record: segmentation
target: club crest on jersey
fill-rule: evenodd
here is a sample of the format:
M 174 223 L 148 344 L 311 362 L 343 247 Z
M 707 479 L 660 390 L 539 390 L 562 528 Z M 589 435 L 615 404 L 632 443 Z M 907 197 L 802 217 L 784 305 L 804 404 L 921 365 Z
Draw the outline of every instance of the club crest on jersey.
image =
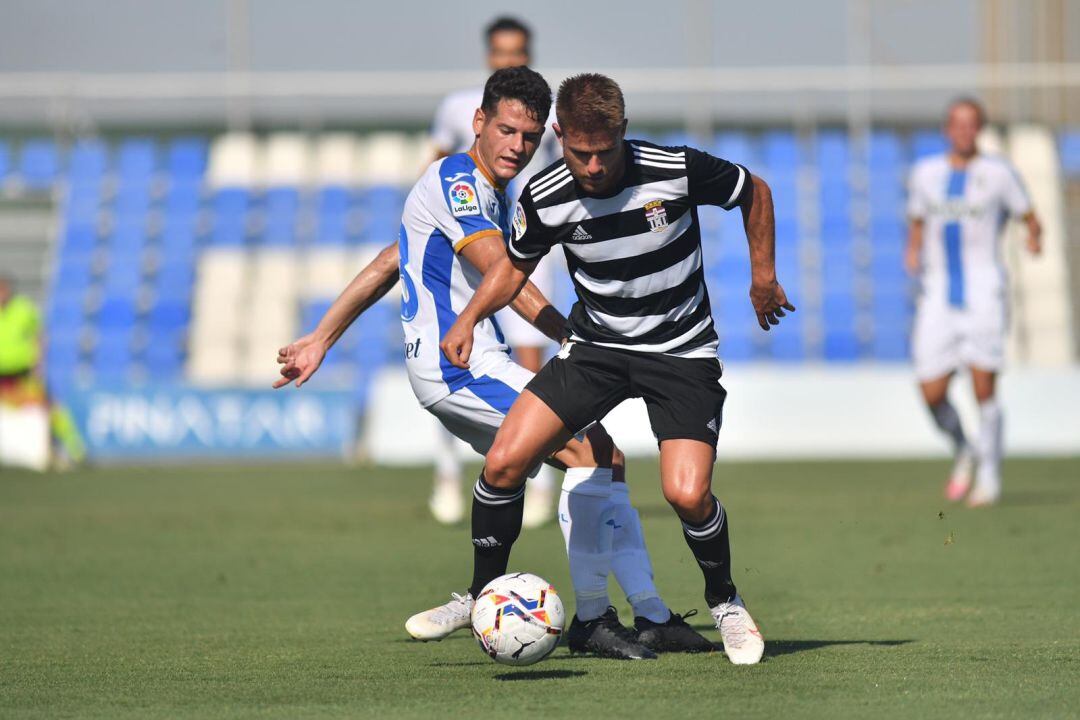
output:
M 525 232 L 527 225 L 526 217 L 523 209 L 520 203 L 517 203 L 512 223 L 513 237 L 516 240 L 522 238 Z
M 457 216 L 479 214 L 480 210 L 476 191 L 472 184 L 468 182 L 461 181 L 453 184 L 448 191 L 452 215 Z
M 666 207 L 665 209 L 661 200 L 654 200 L 644 204 L 645 214 L 650 226 L 651 232 L 659 232 L 668 226 Z

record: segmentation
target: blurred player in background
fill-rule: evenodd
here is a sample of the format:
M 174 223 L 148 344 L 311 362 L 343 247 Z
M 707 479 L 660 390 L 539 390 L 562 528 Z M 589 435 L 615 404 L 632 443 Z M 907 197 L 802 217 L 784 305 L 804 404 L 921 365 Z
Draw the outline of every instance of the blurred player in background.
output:
M 481 102 L 484 88 L 476 87 L 457 91 L 445 97 L 438 107 L 432 129 L 432 139 L 439 157 L 467 151 L 475 140 L 473 117 Z M 433 514 L 440 522 L 455 523 L 463 519 L 465 513 L 461 465 L 454 452 L 452 438 L 440 425 L 436 456 L 436 472 L 434 489 L 429 505 Z M 484 31 L 487 47 L 487 63 L 490 71 L 531 64 L 531 31 L 523 22 L 509 17 L 498 17 Z M 544 360 L 544 349 L 551 341 L 510 309 L 505 309 L 495 316 L 518 363 L 532 372 L 538 372 Z M 523 524 L 526 528 L 541 526 L 554 517 L 555 478 L 551 469 L 546 467 L 529 484 L 526 496 Z M 556 159 L 560 151 L 554 133 L 549 130 L 543 136 L 534 158 L 506 189 L 509 206 L 513 207 L 519 191 L 535 172 Z M 545 296 L 552 297 L 554 286 L 553 258 L 545 258 L 532 277 L 532 281 Z
M 50 401 L 40 369 L 42 354 L 42 331 L 39 311 L 31 299 L 14 293 L 13 281 L 0 275 L 0 402 L 16 405 L 42 405 L 48 409 L 51 435 L 60 445 L 68 462 L 79 463 L 85 459 L 85 444 L 69 412 L 62 405 Z
M 917 302 L 912 341 L 913 359 L 922 394 L 937 426 L 951 439 L 956 457 L 945 491 L 948 499 L 956 502 L 966 495 L 969 506 L 995 504 L 1001 494 L 1002 412 L 995 393 L 996 378 L 1004 363 L 1009 304 L 1006 270 L 1000 247 L 1005 220 L 1020 217 L 1027 225 L 1026 249 L 1034 256 L 1041 252 L 1041 227 L 1017 172 L 1005 158 L 978 154 L 975 140 L 985 121 L 984 109 L 977 101 L 963 97 L 949 105 L 944 130 L 950 146 L 946 153 L 920 160 L 911 172 L 908 208 L 910 225 L 905 260 L 907 270 L 920 279 L 921 289 Z M 966 438 L 959 416 L 946 394 L 953 374 L 969 367 L 979 411 L 979 434 L 974 444 Z
M 471 297 L 485 270 L 506 255 L 509 213 L 503 188 L 532 157 L 550 109 L 550 89 L 538 73 L 521 66 L 498 71 L 491 76 L 474 119 L 476 139 L 469 150 L 432 163 L 410 193 L 403 214 L 401 238 L 361 271 L 323 316 L 314 332 L 278 351 L 282 377 L 273 386 L 282 387 L 295 379 L 298 388 L 316 371 L 327 351 L 357 317 L 401 279 L 406 366 L 414 393 L 421 404 L 449 430 L 482 454 L 488 450 L 509 407 L 534 374 L 511 360 L 496 323 L 489 319 L 478 325 L 472 367 L 455 369 L 439 352 L 439 340 Z M 654 658 L 656 652 L 708 652 L 713 646 L 666 606 L 657 593 L 637 511 L 630 504 L 622 455 L 600 424 L 549 450 L 550 460 L 567 469 L 560 497 L 560 517 L 575 594 L 577 616 L 590 621 L 567 640 L 571 650 L 624 659 Z M 473 599 L 480 589 L 474 576 L 471 590 L 445 604 L 410 617 L 405 628 L 416 640 L 438 640 L 469 625 Z M 513 306 L 553 339 L 563 339 L 567 321 L 532 284 L 526 285 Z M 634 610 L 639 633 L 622 626 L 608 600 L 608 574 L 614 574 Z M 497 499 L 521 521 L 524 488 L 513 497 Z M 484 546 L 496 540 L 474 534 L 473 544 Z

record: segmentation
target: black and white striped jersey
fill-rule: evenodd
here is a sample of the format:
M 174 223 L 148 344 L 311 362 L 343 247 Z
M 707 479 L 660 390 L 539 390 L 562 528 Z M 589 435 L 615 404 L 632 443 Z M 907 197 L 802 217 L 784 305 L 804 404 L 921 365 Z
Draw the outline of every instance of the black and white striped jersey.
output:
M 609 197 L 593 197 L 580 190 L 562 159 L 534 176 L 523 190 L 515 211 L 509 247 L 512 256 L 522 260 L 540 259 L 557 243 L 562 243 L 578 298 L 569 317 L 571 339 L 598 345 L 696 358 L 716 356 L 718 341 L 704 279 L 697 205 L 708 204 L 730 210 L 753 190 L 747 169 L 690 147 L 664 147 L 632 139 L 626 143 L 626 170 L 620 184 Z

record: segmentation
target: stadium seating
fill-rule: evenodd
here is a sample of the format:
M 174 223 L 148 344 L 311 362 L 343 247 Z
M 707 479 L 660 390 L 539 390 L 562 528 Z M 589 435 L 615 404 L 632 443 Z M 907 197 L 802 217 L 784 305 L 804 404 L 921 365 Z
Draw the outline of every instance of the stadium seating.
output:
M 273 376 L 273 350 L 299 334 L 308 332 L 354 273 L 397 235 L 406 191 L 431 150 L 421 138 L 400 133 L 298 135 L 230 133 L 211 140 L 202 137 L 83 139 L 67 146 L 45 139 L 0 142 L 0 181 L 11 178 L 36 191 L 59 191 L 62 226 L 57 242 L 48 317 L 50 328 L 49 369 L 52 385 L 190 381 L 211 384 L 264 386 Z M 912 288 L 902 268 L 904 181 L 911 160 L 943 147 L 937 130 L 897 131 L 879 128 L 857 143 L 840 130 L 826 128 L 807 133 L 781 129 L 752 132 L 722 131 L 704 146 L 746 166 L 769 180 L 777 207 L 777 273 L 799 311 L 768 335 L 759 332 L 748 297 L 749 265 L 740 215 L 702 207 L 703 256 L 723 357 L 728 361 L 837 362 L 907 360 Z M 352 388 L 362 405 L 373 370 L 400 357 L 401 336 L 395 292 L 366 313 L 328 356 L 316 386 Z M 1060 136 L 1064 172 L 1080 175 L 1080 131 Z M 574 295 L 567 277 L 560 274 L 554 299 L 567 311 Z M 683 133 L 660 136 L 661 142 L 701 144 Z

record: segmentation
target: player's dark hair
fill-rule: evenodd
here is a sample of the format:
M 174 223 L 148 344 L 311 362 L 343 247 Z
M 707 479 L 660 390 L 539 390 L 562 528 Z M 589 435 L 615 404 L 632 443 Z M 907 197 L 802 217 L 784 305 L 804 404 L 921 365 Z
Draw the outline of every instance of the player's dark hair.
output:
M 510 16 L 499 16 L 486 26 L 484 33 L 485 39 L 490 46 L 492 38 L 496 33 L 505 31 L 520 32 L 524 36 L 526 44 L 526 53 L 528 51 L 532 36 L 530 28 L 519 20 Z
M 985 108 L 979 100 L 971 96 L 959 96 L 950 101 L 946 110 L 946 122 L 953 111 L 957 106 L 967 106 L 971 108 L 976 112 L 980 128 L 986 125 L 987 119 Z
M 499 69 L 490 76 L 485 85 L 481 107 L 485 114 L 492 117 L 497 111 L 498 102 L 503 99 L 516 100 L 522 103 L 530 115 L 542 123 L 546 123 L 549 114 L 552 101 L 551 89 L 543 76 L 526 66 Z
M 617 130 L 625 120 L 625 101 L 621 90 L 617 83 L 609 77 L 595 73 L 583 73 L 565 79 L 560 85 L 556 103 L 556 112 L 558 123 L 563 130 L 570 129 L 588 133 Z

